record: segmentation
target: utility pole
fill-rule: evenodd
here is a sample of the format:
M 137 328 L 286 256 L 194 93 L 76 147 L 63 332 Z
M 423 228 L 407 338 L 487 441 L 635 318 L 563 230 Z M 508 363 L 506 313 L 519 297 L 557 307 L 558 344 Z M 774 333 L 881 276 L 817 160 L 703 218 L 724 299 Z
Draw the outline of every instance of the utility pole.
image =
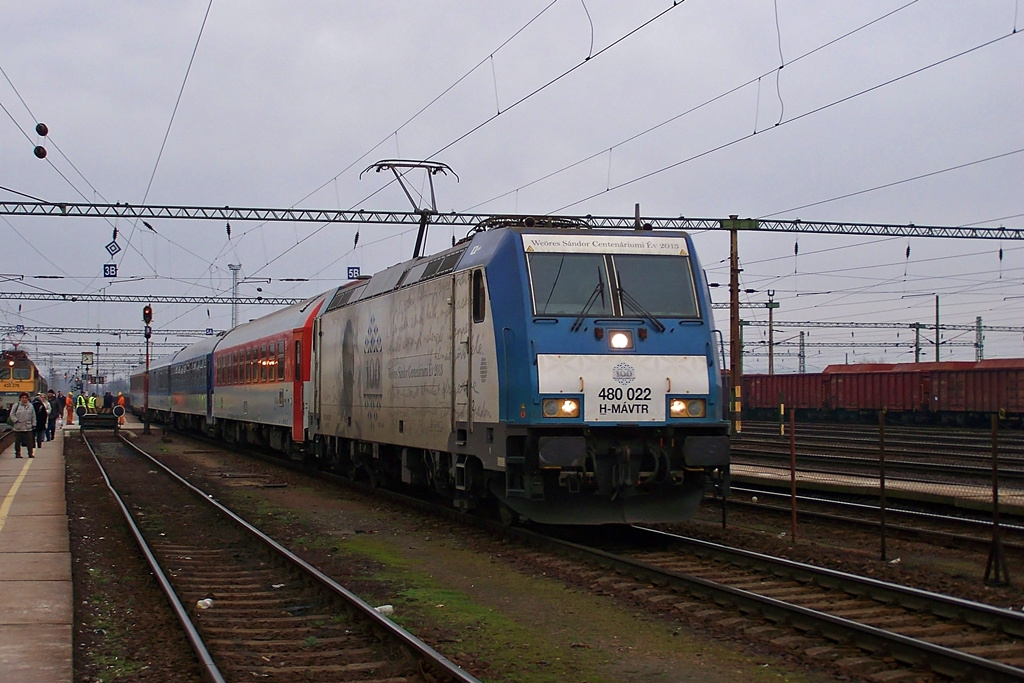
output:
M 805 332 L 801 330 L 799 340 L 799 372 L 803 374 L 806 370 L 806 360 L 805 337 Z
M 940 331 L 939 308 L 939 295 L 935 295 L 935 362 L 940 362 Z
M 151 434 L 150 425 L 149 400 L 150 378 L 150 341 L 152 334 L 152 307 L 147 304 L 143 309 L 144 334 L 146 342 L 146 347 L 145 370 L 144 379 L 143 434 L 147 435 Z
M 738 232 L 734 224 L 730 231 L 730 369 L 732 398 L 731 402 L 732 430 L 734 434 L 742 431 L 741 413 L 742 387 L 742 352 L 740 324 L 739 293 Z M 732 214 L 731 219 L 735 220 L 739 217 Z
M 231 324 L 231 330 L 237 326 L 238 318 L 238 295 L 239 273 L 241 269 L 241 264 L 227 264 L 232 276 L 232 301 Z
M 983 348 L 984 339 L 982 323 L 982 319 L 979 315 L 976 319 L 976 337 L 975 341 L 976 355 L 976 361 L 980 361 L 984 359 L 984 346 Z
M 773 326 L 773 313 L 774 309 L 778 308 L 780 304 L 773 301 L 774 294 L 774 290 L 768 290 L 768 294 L 769 300 L 767 304 L 769 317 L 768 334 L 768 346 L 769 350 L 768 361 L 768 375 L 774 375 L 774 349 Z
M 912 323 L 915 331 L 914 354 L 914 363 L 920 363 L 921 347 L 920 338 L 921 324 L 919 323 Z

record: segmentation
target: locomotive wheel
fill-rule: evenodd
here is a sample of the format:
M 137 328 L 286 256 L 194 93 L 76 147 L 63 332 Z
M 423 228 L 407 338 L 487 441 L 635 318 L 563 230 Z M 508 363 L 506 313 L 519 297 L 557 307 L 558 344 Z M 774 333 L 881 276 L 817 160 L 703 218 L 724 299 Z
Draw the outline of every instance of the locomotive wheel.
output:
M 497 507 L 498 517 L 500 522 L 503 526 L 510 527 L 515 526 L 519 523 L 520 515 L 512 509 L 512 508 L 502 501 L 497 501 Z

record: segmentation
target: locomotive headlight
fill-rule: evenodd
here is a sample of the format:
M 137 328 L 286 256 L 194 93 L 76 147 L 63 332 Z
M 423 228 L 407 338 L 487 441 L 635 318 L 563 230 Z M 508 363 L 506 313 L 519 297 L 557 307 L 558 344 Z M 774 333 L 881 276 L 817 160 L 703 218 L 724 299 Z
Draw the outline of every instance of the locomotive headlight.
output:
M 633 347 L 633 337 L 631 331 L 625 330 L 621 330 L 619 331 L 611 331 L 609 335 L 609 342 L 612 349 L 629 349 Z
M 543 414 L 546 418 L 573 418 L 579 416 L 579 401 L 575 399 L 568 399 L 561 398 L 557 399 L 545 399 L 542 406 Z
M 688 399 L 676 398 L 670 400 L 670 417 L 679 418 L 697 418 L 704 417 L 706 412 L 706 402 L 702 399 Z

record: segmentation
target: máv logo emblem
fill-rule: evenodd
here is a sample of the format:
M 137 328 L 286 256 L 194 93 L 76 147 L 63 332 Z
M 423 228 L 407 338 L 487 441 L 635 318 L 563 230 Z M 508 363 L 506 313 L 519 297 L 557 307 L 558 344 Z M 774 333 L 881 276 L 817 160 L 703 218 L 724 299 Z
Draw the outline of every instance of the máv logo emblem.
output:
M 626 363 L 620 363 L 613 367 L 612 377 L 614 381 L 624 386 L 631 384 L 635 379 L 635 372 L 633 367 Z

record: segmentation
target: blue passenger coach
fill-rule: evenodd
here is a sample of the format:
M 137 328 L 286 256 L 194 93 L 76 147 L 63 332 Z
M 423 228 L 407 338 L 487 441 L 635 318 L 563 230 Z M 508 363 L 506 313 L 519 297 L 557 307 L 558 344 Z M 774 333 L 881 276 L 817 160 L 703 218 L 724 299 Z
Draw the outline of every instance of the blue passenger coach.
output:
M 538 228 L 535 224 L 512 221 L 479 231 L 446 252 L 393 266 L 370 279 L 339 290 L 314 324 L 313 377 L 316 392 L 311 418 L 315 456 L 325 464 L 378 481 L 428 486 L 467 510 L 493 500 L 504 517 L 555 523 L 671 522 L 690 518 L 704 493 L 708 476 L 728 471 L 729 443 L 708 287 L 688 234 L 681 232 Z

